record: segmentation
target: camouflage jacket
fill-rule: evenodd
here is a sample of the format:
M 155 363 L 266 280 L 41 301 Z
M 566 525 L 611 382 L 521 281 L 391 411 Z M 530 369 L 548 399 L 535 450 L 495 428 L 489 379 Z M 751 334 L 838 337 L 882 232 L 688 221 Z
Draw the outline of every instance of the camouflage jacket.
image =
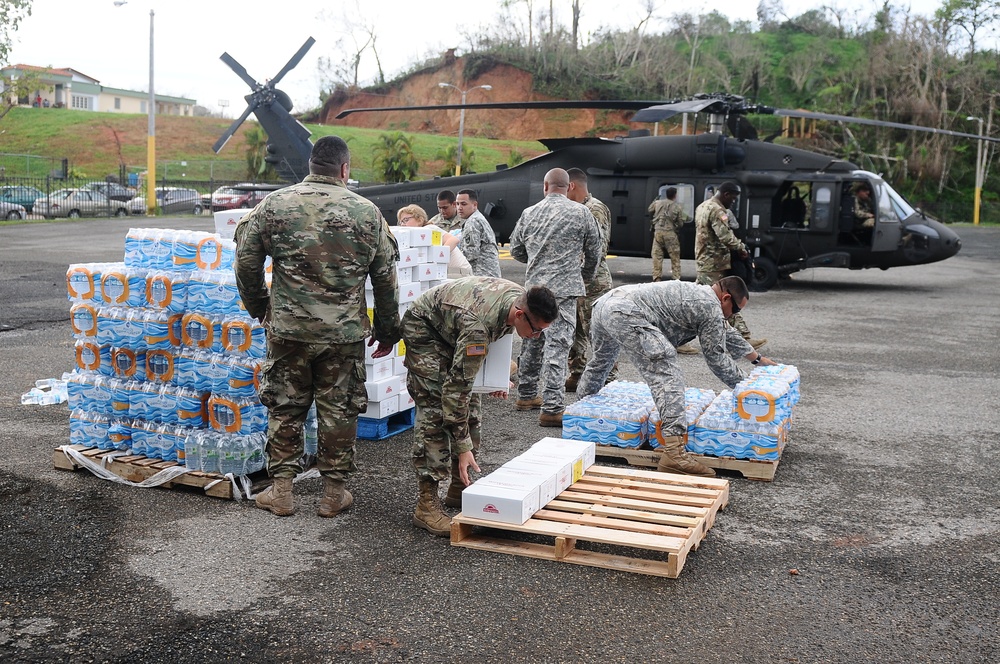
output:
M 696 230 L 695 247 L 695 256 L 698 273 L 721 272 L 731 269 L 730 251 L 746 250 L 745 245 L 737 238 L 728 224 L 727 210 L 714 197 L 705 201 L 697 207 L 695 217 Z
M 459 247 L 471 266 L 475 276 L 501 277 L 499 254 L 494 231 L 482 213 L 477 210 L 461 223 L 462 229 L 461 241 Z
M 426 291 L 415 300 L 404 316 L 404 340 L 407 351 L 404 362 L 410 373 L 431 379 L 446 367 L 440 387 L 444 426 L 452 436 L 454 455 L 473 449 L 468 426 L 469 406 L 474 379 L 485 359 L 488 345 L 511 332 L 513 328 L 506 323 L 510 308 L 525 291 L 523 287 L 503 279 L 473 276 L 458 279 Z
M 540 202 L 523 211 L 511 235 L 510 242 L 511 255 L 518 261 L 527 263 L 525 287 L 546 286 L 558 297 L 583 296 L 586 292 L 585 284 L 595 277 L 603 242 L 594 215 L 583 205 L 575 202 L 561 194 L 549 194 Z
M 647 211 L 652 215 L 651 224 L 655 232 L 670 232 L 677 233 L 681 229 L 682 225 L 690 220 L 678 202 L 666 199 L 656 199 L 650 205 Z
M 602 295 L 613 287 L 612 277 L 606 259 L 609 247 L 612 228 L 610 209 L 602 202 L 590 194 L 582 203 L 590 210 L 598 224 L 602 242 L 599 262 L 595 275 L 586 285 L 586 296 Z
M 660 330 L 675 347 L 688 343 L 698 337 L 704 357 L 710 369 L 724 383 L 731 389 L 746 376 L 733 360 L 753 352 L 752 346 L 725 320 L 720 302 L 711 287 L 678 280 L 622 286 L 612 290 L 599 301 L 612 297 L 625 297 L 634 302 L 646 315 L 648 321 Z
M 451 219 L 443 217 L 443 215 L 439 213 L 434 216 L 428 221 L 428 225 L 436 225 L 445 231 L 449 231 L 455 228 L 461 228 L 463 220 L 457 212 Z
M 863 200 L 855 194 L 854 201 L 854 215 L 857 220 L 863 221 L 874 218 L 874 211 L 871 199 Z
M 364 339 L 371 328 L 365 305 L 365 280 L 370 274 L 375 294 L 374 337 L 389 345 L 400 339 L 396 263 L 399 257 L 397 245 L 376 205 L 349 190 L 339 178 L 309 174 L 302 183 L 271 193 L 240 221 L 236 230 L 237 253 L 235 269 L 239 291 L 249 315 L 266 322 L 268 335 L 302 342 L 351 343 Z M 272 256 L 272 286 L 269 294 L 264 281 L 264 257 Z

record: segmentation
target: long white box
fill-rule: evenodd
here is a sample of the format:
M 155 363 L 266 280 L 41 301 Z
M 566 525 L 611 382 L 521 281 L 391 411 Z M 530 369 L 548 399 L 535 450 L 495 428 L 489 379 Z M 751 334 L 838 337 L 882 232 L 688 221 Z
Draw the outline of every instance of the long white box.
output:
M 404 376 L 407 372 L 405 364 L 405 357 L 401 356 L 398 356 L 391 358 L 393 361 L 393 375 Z
M 539 489 L 539 506 L 543 507 L 556 497 L 557 493 L 558 478 L 554 467 L 512 460 L 479 481 L 489 480 L 494 482 L 498 478 L 509 481 L 508 476 L 526 482 L 534 483 Z
M 407 249 L 411 246 L 410 241 L 410 228 L 401 226 L 390 226 L 390 230 L 396 240 L 397 246 L 399 250 Z
M 399 406 L 398 395 L 391 398 L 378 401 L 369 401 L 366 411 L 362 412 L 359 416 L 374 419 L 381 419 L 399 412 Z
M 395 367 L 395 358 L 390 356 L 377 359 L 371 362 L 366 364 L 366 381 L 382 381 L 395 375 L 394 371 Z
M 487 349 L 487 355 L 474 380 L 472 391 L 476 393 L 508 392 L 510 387 L 510 367 L 513 345 L 513 335 L 509 334 L 490 344 Z
M 539 491 L 537 486 L 530 488 L 508 488 L 493 486 L 478 481 L 465 489 L 462 495 L 462 514 L 466 516 L 496 522 L 515 524 L 524 524 L 539 508 Z
M 399 394 L 399 409 L 401 412 L 409 409 L 415 407 L 415 403 L 408 391 L 405 387 L 404 387 Z
M 401 304 L 413 302 L 423 291 L 420 282 L 413 282 L 406 285 L 400 285 L 399 300 Z
M 528 451 L 511 460 L 520 463 L 526 463 L 551 467 L 555 471 L 557 478 L 556 494 L 560 493 L 574 483 L 574 462 L 564 456 L 554 455 L 540 451 L 528 449 Z
M 410 249 L 400 250 L 400 258 L 396 266 L 408 267 L 412 267 L 418 264 L 419 251 L 414 248 L 408 248 Z
M 447 246 L 442 245 L 440 246 L 432 246 L 429 252 L 428 259 L 432 262 L 447 265 L 450 260 L 451 248 Z
M 595 463 L 596 446 L 594 442 L 552 437 L 546 437 L 541 439 L 532 446 L 532 449 L 542 449 L 549 451 L 563 452 L 570 456 L 581 456 L 584 471 Z
M 368 396 L 369 402 L 374 402 L 381 401 L 397 397 L 401 387 L 400 377 L 391 375 L 390 377 L 376 381 L 366 381 L 365 385 Z
M 230 210 L 218 211 L 214 213 L 215 232 L 219 234 L 224 239 L 233 240 L 236 227 L 241 218 L 252 210 L 240 208 Z
M 409 230 L 409 247 L 428 247 L 432 245 L 433 235 L 434 231 L 423 227 L 411 227 Z

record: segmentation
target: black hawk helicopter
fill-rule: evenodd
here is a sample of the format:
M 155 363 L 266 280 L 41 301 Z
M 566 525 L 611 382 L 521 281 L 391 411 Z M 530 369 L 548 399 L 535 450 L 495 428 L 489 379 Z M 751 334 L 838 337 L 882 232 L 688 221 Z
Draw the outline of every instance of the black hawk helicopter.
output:
M 577 138 L 540 140 L 551 151 L 511 168 L 502 165 L 492 172 L 359 188 L 358 192 L 377 204 L 391 224 L 399 208 L 414 203 L 435 215 L 438 191 L 473 189 L 501 244 L 507 241 L 523 209 L 541 200 L 543 176 L 552 168 L 581 167 L 588 175 L 590 192 L 609 206 L 612 214 L 611 253 L 630 256 L 650 256 L 651 238 L 648 206 L 669 187 L 677 188 L 677 199 L 692 218 L 696 206 L 711 196 L 722 182 L 730 180 L 740 183 L 742 193 L 734 208 L 739 228 L 734 232 L 752 249 L 757 289 L 773 287 L 780 277 L 808 268 L 833 267 L 856 269 L 918 265 L 946 259 L 958 253 L 962 242 L 956 233 L 915 209 L 881 177 L 844 160 L 759 140 L 745 115 L 753 113 L 873 125 L 978 139 L 977 135 L 868 119 L 747 105 L 741 97 L 719 94 L 663 104 L 651 101 L 502 102 L 464 105 L 466 109 L 590 108 L 637 110 L 631 122 L 657 122 L 681 113 L 708 113 L 710 130 L 702 134 L 651 136 L 645 129 L 620 138 Z M 254 88 L 247 110 L 216 144 L 217 151 L 252 111 L 269 136 L 267 160 L 284 166 L 278 170 L 291 182 L 304 176 L 310 148 L 307 129 L 290 116 L 286 96 L 272 86 L 299 61 L 313 42 L 311 37 L 274 80 L 259 85 L 226 53 L 221 58 Z M 855 189 L 869 187 L 875 214 L 874 228 L 860 228 L 855 215 Z M 461 109 L 461 104 L 353 109 L 343 110 L 336 118 L 359 112 Z M 680 233 L 683 258 L 694 258 L 694 224 L 688 223 Z

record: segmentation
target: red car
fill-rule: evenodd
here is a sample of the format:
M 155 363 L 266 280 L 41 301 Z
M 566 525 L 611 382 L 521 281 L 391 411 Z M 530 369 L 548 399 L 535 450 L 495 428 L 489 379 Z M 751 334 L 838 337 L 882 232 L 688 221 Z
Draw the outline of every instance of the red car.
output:
M 268 194 L 281 186 L 279 185 L 258 185 L 246 183 L 229 186 L 223 186 L 216 190 L 211 196 L 211 208 L 212 212 L 235 209 L 253 208 Z

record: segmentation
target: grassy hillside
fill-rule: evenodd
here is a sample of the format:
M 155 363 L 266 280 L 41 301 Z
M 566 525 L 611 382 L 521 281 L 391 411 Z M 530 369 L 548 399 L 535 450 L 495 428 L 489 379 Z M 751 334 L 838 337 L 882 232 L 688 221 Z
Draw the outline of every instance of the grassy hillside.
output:
M 78 176 L 99 179 L 118 172 L 121 163 L 131 171 L 144 171 L 146 167 L 147 115 L 97 113 L 60 109 L 16 108 L 0 120 L 0 163 L 8 177 L 28 176 L 43 177 L 64 158 L 68 159 L 72 172 Z M 156 120 L 157 177 L 193 181 L 246 179 L 246 123 L 217 156 L 211 147 L 232 121 L 224 119 L 158 116 Z M 372 168 L 372 148 L 383 130 L 313 125 L 306 125 L 313 133 L 313 140 L 324 135 L 336 134 L 347 141 L 352 151 L 352 177 L 366 182 L 375 180 Z M 500 141 L 466 136 L 463 143 L 475 153 L 475 170 L 492 170 L 496 164 L 507 163 L 513 150 L 528 159 L 545 151 L 541 144 L 533 141 Z M 458 137 L 404 132 L 410 137 L 420 165 L 419 178 L 432 178 L 444 164 L 438 154 L 455 143 Z M 47 159 L 27 159 L 22 155 L 36 155 Z

